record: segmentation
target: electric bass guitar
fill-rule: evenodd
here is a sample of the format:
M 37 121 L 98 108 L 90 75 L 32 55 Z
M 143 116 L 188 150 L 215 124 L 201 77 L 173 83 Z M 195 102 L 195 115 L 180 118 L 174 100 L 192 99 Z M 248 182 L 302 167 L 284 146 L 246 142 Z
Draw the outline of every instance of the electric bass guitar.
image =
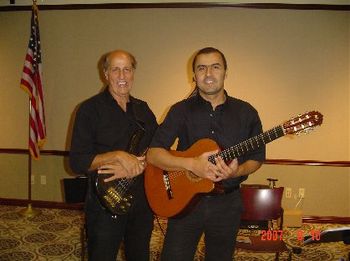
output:
M 164 217 L 175 217 L 183 214 L 191 208 L 198 200 L 201 195 L 209 193 L 224 193 L 221 182 L 213 182 L 208 179 L 201 178 L 188 171 L 166 171 L 148 163 L 145 173 L 145 190 L 148 201 L 154 213 L 159 216 Z M 311 111 L 296 117 L 259 135 L 250 138 L 240 143 L 228 148 L 208 157 L 208 161 L 215 164 L 215 159 L 218 155 L 227 163 L 238 157 L 243 155 L 249 151 L 253 151 L 266 144 L 276 139 L 288 134 L 298 134 L 307 132 L 317 126 L 321 125 L 323 120 L 323 115 L 316 111 Z M 209 139 L 202 139 L 194 143 L 187 151 L 170 151 L 170 153 L 176 156 L 187 157 L 195 157 L 200 155 L 205 152 L 220 149 L 218 145 L 213 141 Z
M 114 216 L 119 215 L 126 214 L 129 210 L 133 203 L 134 198 L 130 190 L 138 176 L 131 178 L 123 178 L 117 179 L 107 182 L 103 180 L 111 176 L 111 174 L 97 174 L 95 181 L 95 190 L 99 200 L 103 207 Z M 145 132 L 145 131 L 142 127 L 138 125 L 139 128 L 134 132 L 129 142 L 127 151 L 132 154 L 137 154 L 137 148 Z

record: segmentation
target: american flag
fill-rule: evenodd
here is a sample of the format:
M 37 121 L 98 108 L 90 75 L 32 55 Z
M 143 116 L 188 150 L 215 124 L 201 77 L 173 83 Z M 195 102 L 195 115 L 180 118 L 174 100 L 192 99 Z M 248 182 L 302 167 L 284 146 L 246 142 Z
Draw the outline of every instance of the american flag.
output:
M 44 106 L 42 82 L 42 66 L 40 42 L 38 12 L 39 11 L 35 3 L 32 8 L 31 25 L 31 30 L 28 48 L 25 59 L 21 81 L 21 88 L 26 91 L 29 95 L 30 106 L 29 111 L 29 149 L 33 158 L 38 159 L 40 154 L 40 149 L 45 141 L 46 133 Z

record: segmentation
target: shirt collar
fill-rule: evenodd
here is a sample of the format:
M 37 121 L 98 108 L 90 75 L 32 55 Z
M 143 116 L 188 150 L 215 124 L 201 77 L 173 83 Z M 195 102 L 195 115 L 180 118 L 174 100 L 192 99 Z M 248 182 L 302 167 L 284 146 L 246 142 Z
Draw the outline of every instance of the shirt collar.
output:
M 107 101 L 108 102 L 114 104 L 116 102 L 112 95 L 108 89 L 108 87 L 107 85 L 103 91 L 104 95 L 104 96 Z M 130 95 L 129 98 L 129 103 L 134 103 L 134 97 Z
M 210 102 L 202 98 L 202 97 L 198 92 L 196 95 L 196 102 L 197 100 L 198 104 L 201 104 L 212 110 L 212 107 Z M 229 96 L 228 95 L 226 90 L 224 90 L 224 93 L 226 98 L 224 103 L 217 106 L 216 109 L 217 110 L 221 110 L 227 107 L 228 101 Z

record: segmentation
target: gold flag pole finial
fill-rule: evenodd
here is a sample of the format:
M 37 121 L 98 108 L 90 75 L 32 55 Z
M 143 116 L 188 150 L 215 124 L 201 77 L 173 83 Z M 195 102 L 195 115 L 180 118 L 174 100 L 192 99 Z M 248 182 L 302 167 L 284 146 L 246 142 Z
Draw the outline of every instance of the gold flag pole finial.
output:
M 37 10 L 37 0 L 32 0 L 32 8 L 33 10 Z

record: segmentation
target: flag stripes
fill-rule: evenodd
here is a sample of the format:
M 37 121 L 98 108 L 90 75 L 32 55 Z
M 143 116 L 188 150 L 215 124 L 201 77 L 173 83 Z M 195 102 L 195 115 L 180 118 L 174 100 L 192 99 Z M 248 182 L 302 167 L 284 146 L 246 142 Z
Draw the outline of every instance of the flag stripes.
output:
M 39 28 L 38 15 L 38 9 L 35 3 L 32 10 L 31 25 L 31 30 L 29 42 L 22 73 L 21 84 L 21 88 L 27 92 L 29 96 L 29 140 L 28 144 L 30 152 L 33 158 L 38 159 L 40 154 L 40 149 L 43 145 L 46 137 L 46 133 L 43 92 L 42 81 L 42 67 L 41 52 Z

